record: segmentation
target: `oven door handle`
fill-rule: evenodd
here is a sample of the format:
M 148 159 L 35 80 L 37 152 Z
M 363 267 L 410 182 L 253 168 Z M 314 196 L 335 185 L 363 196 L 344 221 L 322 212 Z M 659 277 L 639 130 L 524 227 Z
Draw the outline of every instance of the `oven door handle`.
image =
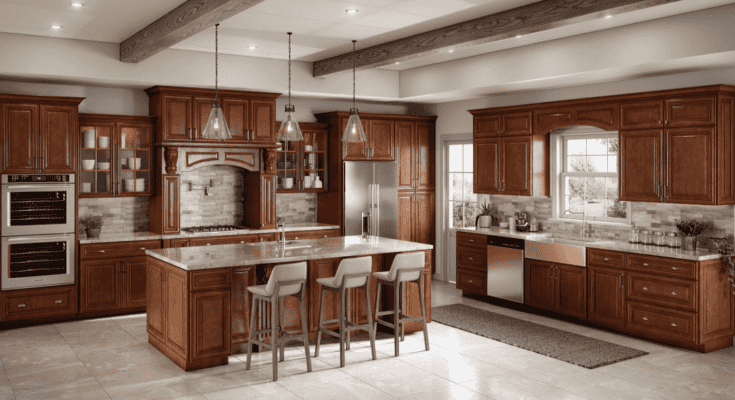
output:
M 33 236 L 17 237 L 10 237 L 5 240 L 10 241 L 8 242 L 15 241 L 23 241 L 43 239 L 44 241 L 59 240 L 67 240 L 71 237 L 73 237 L 73 233 L 69 235 L 48 236 L 44 235 Z
M 9 186 L 9 188 L 16 189 L 41 189 L 48 190 L 54 188 L 63 188 L 67 189 L 72 187 L 72 185 L 66 184 L 52 184 L 50 185 L 15 185 Z

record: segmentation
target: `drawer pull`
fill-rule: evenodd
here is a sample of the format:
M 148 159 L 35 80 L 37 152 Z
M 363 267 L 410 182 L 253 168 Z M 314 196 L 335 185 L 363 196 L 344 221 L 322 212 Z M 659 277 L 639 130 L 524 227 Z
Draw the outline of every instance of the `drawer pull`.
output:
M 27 306 L 23 303 L 20 304 L 16 307 L 20 308 L 25 307 Z
M 644 263 L 641 265 L 645 266 L 649 266 L 649 264 L 648 263 Z
M 605 257 L 604 259 L 605 261 L 609 261 L 609 258 Z
M 671 323 L 671 326 L 676 327 L 677 327 L 677 324 L 675 323 Z
M 468 240 L 471 242 L 474 242 L 474 240 L 472 239 Z
M 676 267 L 672 267 L 672 270 L 676 271 L 679 269 Z
M 472 280 L 468 280 L 469 283 L 473 283 L 473 281 Z
M 648 321 L 648 318 L 646 317 L 641 318 L 645 321 Z
M 62 302 L 62 300 L 57 300 L 56 299 L 55 304 L 61 304 Z
M 473 260 L 473 258 L 471 257 L 467 258 L 470 260 Z
M 144 251 L 145 249 L 145 247 L 140 247 L 139 250 Z
M 671 292 L 672 295 L 676 296 L 678 294 L 675 292 Z
M 104 250 L 98 250 L 99 253 L 103 253 L 106 251 Z
M 649 289 L 646 287 L 641 288 L 646 291 Z

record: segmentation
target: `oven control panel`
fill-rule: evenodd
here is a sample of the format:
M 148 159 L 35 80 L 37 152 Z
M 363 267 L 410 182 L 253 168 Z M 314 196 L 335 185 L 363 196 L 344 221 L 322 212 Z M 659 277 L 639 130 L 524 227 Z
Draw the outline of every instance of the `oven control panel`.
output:
M 70 183 L 74 182 L 74 174 L 8 174 L 2 176 L 2 183 Z

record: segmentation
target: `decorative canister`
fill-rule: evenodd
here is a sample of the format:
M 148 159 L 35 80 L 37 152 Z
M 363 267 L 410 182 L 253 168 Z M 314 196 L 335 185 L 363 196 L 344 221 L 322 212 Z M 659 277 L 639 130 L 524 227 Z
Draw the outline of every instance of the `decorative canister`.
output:
M 96 133 L 95 130 L 91 129 L 89 130 L 85 130 L 84 133 L 84 148 L 95 148 L 96 137 Z
M 487 228 L 491 227 L 492 223 L 492 216 L 490 215 L 481 215 L 479 216 L 478 217 L 478 227 L 481 228 Z

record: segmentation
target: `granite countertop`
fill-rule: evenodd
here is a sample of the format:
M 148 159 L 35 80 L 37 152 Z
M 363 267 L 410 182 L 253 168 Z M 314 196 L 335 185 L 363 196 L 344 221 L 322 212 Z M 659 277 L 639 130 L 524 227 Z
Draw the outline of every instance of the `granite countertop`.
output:
M 651 245 L 635 244 L 625 241 L 601 239 L 599 243 L 590 242 L 584 247 L 640 254 L 687 260 L 700 261 L 719 259 L 721 256 L 717 253 L 712 253 L 706 250 L 700 249 L 696 251 L 687 251 L 680 248 L 673 248 Z M 575 239 L 567 233 L 555 233 L 551 231 L 539 232 L 532 233 L 528 232 L 512 232 L 508 229 L 504 229 L 497 227 L 489 228 L 465 228 L 457 229 L 457 231 L 471 233 L 496 236 L 517 238 L 521 239 L 530 240 L 549 238 L 551 235 Z
M 289 245 L 284 249 L 281 243 L 275 242 L 270 242 L 243 244 L 235 244 L 146 250 L 147 255 L 189 271 L 275 263 L 295 262 L 316 259 L 351 257 L 378 254 L 407 252 L 434 249 L 431 245 L 372 236 L 364 239 L 359 236 L 342 237 L 298 240 L 288 241 Z
M 208 237 L 271 233 L 280 232 L 280 230 L 274 229 L 243 229 L 239 230 L 211 232 L 191 233 L 182 232 L 179 234 L 169 234 L 163 235 L 146 232 L 135 232 L 107 234 L 103 233 L 97 238 L 88 238 L 80 233 L 79 244 L 97 243 L 120 242 L 150 240 L 172 239 L 181 238 Z M 296 231 L 339 229 L 339 225 L 335 225 L 320 223 L 295 223 L 291 224 L 286 224 L 285 232 Z

